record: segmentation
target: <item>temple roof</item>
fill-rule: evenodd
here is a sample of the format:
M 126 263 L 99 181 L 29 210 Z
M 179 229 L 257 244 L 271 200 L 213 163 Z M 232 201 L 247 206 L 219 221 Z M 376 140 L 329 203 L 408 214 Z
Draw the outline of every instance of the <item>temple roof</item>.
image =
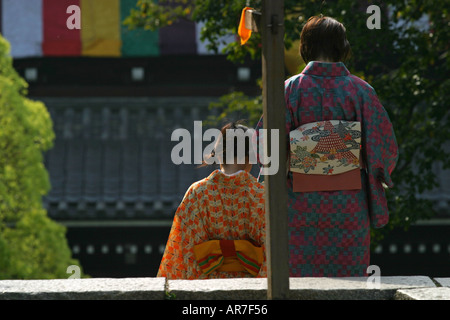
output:
M 215 167 L 198 168 L 196 164 L 185 164 L 175 165 L 171 159 L 171 150 L 179 141 L 170 141 L 173 129 L 184 128 L 193 133 L 194 120 L 204 120 L 212 111 L 207 107 L 214 98 L 202 97 L 177 98 L 43 98 L 53 120 L 56 137 L 53 148 L 46 153 L 45 164 L 49 172 L 52 189 L 44 199 L 44 203 L 51 217 L 57 220 L 85 220 L 167 218 L 172 217 L 188 187 L 194 182 L 207 176 Z

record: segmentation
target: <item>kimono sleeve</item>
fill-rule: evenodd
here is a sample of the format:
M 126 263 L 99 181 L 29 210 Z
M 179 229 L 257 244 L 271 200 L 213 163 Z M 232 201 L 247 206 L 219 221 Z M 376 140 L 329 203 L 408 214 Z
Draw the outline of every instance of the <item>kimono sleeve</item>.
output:
M 398 148 L 394 130 L 388 115 L 385 109 L 381 104 L 374 90 L 370 87 L 366 92 L 362 107 L 362 130 L 363 140 L 362 149 L 367 171 L 368 180 L 369 212 L 371 225 L 376 228 L 382 227 L 388 223 L 389 219 L 389 214 L 387 205 L 387 201 L 383 184 L 387 187 L 392 188 L 393 186 L 391 175 L 396 165 L 398 158 Z
M 198 219 L 198 198 L 192 185 L 186 193 L 175 214 L 173 222 L 163 256 L 160 265 L 157 276 L 160 277 L 165 277 L 169 279 L 197 279 L 201 274 L 197 267 L 193 250 L 194 244 L 202 241 L 198 239 L 203 233 L 203 225 L 201 219 Z
M 265 216 L 264 211 L 263 209 L 260 215 L 262 218 L 257 221 L 259 222 L 254 224 L 255 226 L 255 232 L 257 235 L 257 242 L 260 243 L 264 253 L 264 259 L 259 272 L 257 276 L 258 278 L 262 278 L 267 277 L 267 260 L 266 241 L 266 237 Z

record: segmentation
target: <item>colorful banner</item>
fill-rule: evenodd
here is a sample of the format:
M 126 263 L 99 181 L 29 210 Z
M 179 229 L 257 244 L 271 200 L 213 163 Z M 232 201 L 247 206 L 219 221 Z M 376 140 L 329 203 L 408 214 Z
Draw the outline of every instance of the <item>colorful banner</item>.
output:
M 20 58 L 50 56 L 79 56 L 102 57 L 138 57 L 155 56 L 171 54 L 213 54 L 206 49 L 206 44 L 200 41 L 199 32 L 200 28 L 195 23 L 184 20 L 156 31 L 142 30 L 129 30 L 122 22 L 129 14 L 131 9 L 136 7 L 137 0 L 0 0 L 1 14 L 1 24 L 0 29 L 3 35 L 11 44 L 13 58 Z M 230 41 L 235 41 L 234 37 L 230 37 Z
M 35 56 L 42 56 L 42 40 L 43 42 L 42 25 L 43 21 L 42 16 L 42 1 L 14 0 L 2 0 L 2 34 L 10 42 L 11 48 L 11 56 L 18 58 L 23 58 Z
M 119 0 L 81 0 L 81 30 L 82 56 L 102 56 L 117 57 L 121 56 L 120 13 L 120 5 Z
M 158 32 L 153 32 L 146 30 L 141 29 L 133 30 L 129 30 L 127 26 L 121 26 L 122 50 L 122 56 L 138 57 L 139 56 L 157 56 L 160 54 L 159 45 L 159 37 Z M 121 0 L 120 16 L 121 22 L 130 14 L 130 10 L 136 6 L 136 0 Z
M 71 13 L 67 14 L 67 8 L 72 5 L 80 6 L 80 0 L 43 0 L 43 30 L 44 36 L 42 46 L 44 56 L 77 56 L 81 55 L 81 33 L 79 29 L 69 29 L 67 26 L 67 21 L 70 17 Z
M 170 26 L 161 28 L 159 31 L 159 44 L 160 50 L 162 55 L 179 54 L 196 54 L 197 50 L 197 47 L 195 35 L 195 23 L 189 21 L 183 20 L 178 22 L 177 22 Z

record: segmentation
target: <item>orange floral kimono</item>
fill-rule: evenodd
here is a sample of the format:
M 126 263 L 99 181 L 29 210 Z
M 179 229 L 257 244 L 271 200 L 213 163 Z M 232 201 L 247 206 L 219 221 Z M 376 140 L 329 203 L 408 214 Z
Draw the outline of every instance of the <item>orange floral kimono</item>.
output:
M 206 178 L 195 183 L 190 186 L 176 212 L 157 276 L 172 279 L 193 279 L 259 277 L 267 277 L 267 272 L 265 254 L 265 228 L 264 187 L 249 173 L 245 171 L 240 171 L 232 175 L 227 175 L 219 170 L 215 170 Z

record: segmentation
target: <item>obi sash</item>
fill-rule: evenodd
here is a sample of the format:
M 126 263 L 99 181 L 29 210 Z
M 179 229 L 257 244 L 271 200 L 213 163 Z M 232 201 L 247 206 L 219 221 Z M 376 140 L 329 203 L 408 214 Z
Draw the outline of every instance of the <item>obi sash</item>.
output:
M 290 132 L 290 170 L 293 176 L 293 192 L 300 192 L 329 191 L 342 190 L 350 190 L 361 189 L 361 181 L 360 170 L 363 166 L 361 154 L 361 122 L 338 120 L 327 120 L 323 121 L 305 124 Z
M 194 253 L 198 265 L 203 273 L 207 275 L 214 271 L 224 271 L 228 272 L 233 271 L 246 271 L 255 276 L 258 275 L 260 269 L 264 258 L 264 253 L 262 247 L 254 246 L 250 241 L 244 240 L 210 240 L 194 246 Z

